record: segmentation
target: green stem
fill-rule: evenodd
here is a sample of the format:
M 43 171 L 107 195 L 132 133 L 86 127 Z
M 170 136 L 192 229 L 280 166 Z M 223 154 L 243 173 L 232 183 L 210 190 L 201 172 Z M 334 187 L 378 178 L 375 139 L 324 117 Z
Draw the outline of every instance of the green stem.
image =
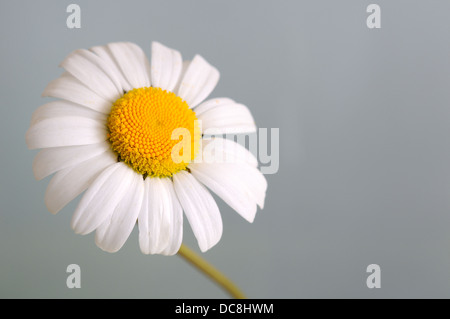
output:
M 246 299 L 245 295 L 241 291 L 235 284 L 212 265 L 205 260 L 199 255 L 197 254 L 188 247 L 186 245 L 182 244 L 178 253 L 182 257 L 206 275 L 211 278 L 214 282 L 220 286 L 230 294 L 233 298 L 238 299 Z

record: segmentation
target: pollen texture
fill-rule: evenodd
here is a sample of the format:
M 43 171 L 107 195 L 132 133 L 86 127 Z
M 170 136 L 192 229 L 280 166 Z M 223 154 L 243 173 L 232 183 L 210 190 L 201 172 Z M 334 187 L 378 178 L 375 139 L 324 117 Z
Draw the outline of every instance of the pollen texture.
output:
M 197 122 L 196 115 L 182 99 L 172 92 L 168 92 L 159 88 L 147 87 L 130 90 L 113 104 L 107 123 L 108 129 L 108 137 L 113 149 L 118 155 L 118 159 L 131 167 L 137 172 L 145 176 L 156 177 L 170 177 L 181 170 L 185 170 L 190 161 L 194 159 L 197 152 L 201 135 Z M 173 157 L 173 152 L 183 157 L 181 161 Z M 189 137 L 190 141 L 184 140 Z M 185 132 L 179 135 L 178 132 Z M 181 143 L 185 147 L 180 147 Z

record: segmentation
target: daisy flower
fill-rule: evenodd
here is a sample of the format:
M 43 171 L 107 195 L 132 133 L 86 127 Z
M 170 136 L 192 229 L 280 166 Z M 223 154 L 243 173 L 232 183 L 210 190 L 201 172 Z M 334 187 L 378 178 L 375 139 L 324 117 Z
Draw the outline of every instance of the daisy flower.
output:
M 256 158 L 244 147 L 230 140 L 217 137 L 206 138 L 206 132 L 213 129 L 215 134 L 256 132 L 254 121 L 247 107 L 228 98 L 217 98 L 205 100 L 219 81 L 219 71 L 198 54 L 190 61 L 183 61 L 180 53 L 157 42 L 152 42 L 150 62 L 141 48 L 135 44 L 122 42 L 73 51 L 60 65 L 65 70 L 62 75 L 47 86 L 42 95 L 59 99 L 39 107 L 33 114 L 30 127 L 26 134 L 26 143 L 30 149 L 41 149 L 33 161 L 33 173 L 38 180 L 55 173 L 49 183 L 45 196 L 45 205 L 54 215 L 84 191 L 72 218 L 71 226 L 76 233 L 84 235 L 95 231 L 95 242 L 104 251 L 115 252 L 121 248 L 137 223 L 140 249 L 145 254 L 157 254 L 172 255 L 177 253 L 182 243 L 184 213 L 203 252 L 214 246 L 221 238 L 223 226 L 219 209 L 210 192 L 214 192 L 247 221 L 253 222 L 258 207 L 263 208 L 267 183 L 259 170 Z M 180 137 L 176 132 L 178 128 L 189 134 Z M 226 157 L 225 161 L 213 160 Z

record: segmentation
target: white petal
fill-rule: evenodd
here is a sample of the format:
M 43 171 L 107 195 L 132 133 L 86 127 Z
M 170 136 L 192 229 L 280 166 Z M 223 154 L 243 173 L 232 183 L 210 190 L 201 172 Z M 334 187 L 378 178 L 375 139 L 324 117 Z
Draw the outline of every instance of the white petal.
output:
M 26 133 L 26 143 L 30 149 L 53 147 L 79 145 L 85 145 L 99 143 L 105 141 L 107 138 L 107 132 L 105 124 L 92 119 L 81 117 L 70 116 L 68 117 L 49 118 L 38 122 L 30 127 Z
M 108 46 L 96 46 L 89 49 L 96 54 L 105 61 L 113 71 L 118 79 L 119 82 L 123 91 L 126 92 L 132 89 L 132 87 L 126 79 L 122 72 L 120 68 L 115 61 L 113 56 Z
M 249 182 L 248 187 L 250 189 L 250 193 L 260 208 L 263 209 L 264 207 L 265 200 L 267 188 L 268 186 L 267 181 L 263 174 L 255 167 L 248 167 L 241 165 L 235 165 L 240 168 L 243 178 L 248 178 Z
M 83 196 L 72 218 L 71 225 L 75 232 L 83 235 L 91 232 L 99 226 L 112 214 L 130 186 L 136 173 L 124 163 L 120 162 L 108 167 L 95 179 Z
M 48 118 L 33 124 L 26 133 L 26 143 L 30 149 L 78 145 L 85 145 L 99 143 L 105 141 L 107 138 L 107 134 L 106 125 L 93 119 L 81 117 L 69 116 L 68 117 Z
M 77 116 L 95 119 L 100 122 L 106 122 L 107 118 L 106 114 L 97 112 L 93 110 L 72 102 L 63 100 L 57 100 L 59 101 L 54 101 L 41 106 L 33 113 L 31 121 L 31 125 L 32 125 L 44 119 L 57 117 L 72 116 Z
M 145 254 L 159 254 L 172 255 L 178 252 L 182 239 L 182 209 L 174 190 L 173 184 L 169 178 L 151 178 L 147 177 L 145 181 L 145 194 L 143 204 L 138 218 L 139 234 L 139 240 L 141 251 Z
M 235 103 L 231 104 L 219 104 L 214 107 L 211 107 L 207 110 L 198 114 L 196 113 L 199 120 L 201 120 L 202 130 L 204 134 L 226 134 L 239 133 L 256 132 L 256 126 L 253 118 L 247 107 L 241 104 Z
M 164 90 L 173 91 L 179 79 L 182 69 L 183 61 L 180 52 L 169 48 L 157 42 L 153 42 L 152 45 L 151 70 L 151 82 L 154 87 L 158 87 Z
M 43 179 L 47 176 L 65 168 L 78 164 L 105 152 L 110 148 L 110 142 L 103 142 L 101 143 L 88 145 L 47 148 L 40 151 L 35 157 L 33 163 L 33 169 L 34 175 L 37 180 Z
M 186 60 L 184 61 L 183 62 L 181 72 L 178 80 L 172 92 L 177 93 L 175 92 L 179 92 L 180 84 L 181 86 L 181 81 L 184 77 L 189 66 L 191 62 L 190 60 Z
M 116 63 L 120 68 L 124 76 L 133 88 L 149 87 L 151 86 L 150 77 L 150 65 L 146 56 L 140 47 L 133 43 L 121 42 L 107 44 Z
M 79 49 L 68 55 L 60 65 L 62 67 L 81 82 L 99 95 L 108 100 L 113 101 L 117 100 L 122 93 L 119 82 L 116 76 L 109 66 L 97 55 L 87 50 Z
M 97 245 L 102 249 L 108 252 L 115 252 L 119 250 L 127 240 L 135 225 L 142 203 L 144 191 L 144 187 L 142 175 L 135 173 L 132 178 L 132 182 L 129 188 L 125 192 L 124 196 L 117 206 L 114 211 L 97 229 L 95 239 Z
M 209 110 L 218 106 L 227 105 L 232 105 L 237 103 L 233 100 L 228 98 L 213 98 L 215 99 L 210 99 L 205 101 L 196 107 L 195 108 L 194 110 L 197 116 L 197 117 L 203 113 Z
M 190 174 L 185 171 L 177 172 L 173 177 L 174 181 L 174 186 L 177 196 L 189 222 L 202 252 L 206 251 L 215 245 L 221 239 L 223 228 L 221 216 L 217 205 L 208 190 L 203 186 Z
M 168 256 L 174 255 L 178 252 L 182 243 L 183 235 L 183 211 L 174 190 L 172 184 L 173 199 L 177 204 L 179 208 L 173 210 L 171 236 L 169 240 L 169 245 L 160 253 Z
M 198 55 L 196 55 L 188 67 L 181 82 L 178 92 L 178 96 L 185 100 L 191 108 L 196 106 L 202 102 L 213 90 L 219 81 L 219 71 L 214 67 L 208 63 L 205 59 Z
M 221 164 L 191 163 L 189 166 L 191 172 L 197 179 L 220 197 L 231 207 L 249 222 L 253 222 L 257 209 L 256 205 L 257 197 L 265 196 L 265 188 L 258 187 L 257 183 L 261 183 L 261 179 L 264 179 L 261 173 L 253 167 L 243 164 Z M 244 176 L 243 171 L 248 171 Z M 263 194 L 257 194 L 257 192 L 263 192 Z
M 267 187 L 267 181 L 262 173 L 255 167 L 250 166 L 246 164 L 219 164 L 221 169 L 228 171 L 232 174 L 240 176 L 241 179 L 246 187 L 248 193 L 251 197 L 262 210 L 264 205 Z
M 235 142 L 231 140 L 217 137 L 209 139 L 202 139 L 202 156 L 200 162 L 211 163 L 245 163 L 251 166 L 256 167 L 258 166 L 258 161 L 256 157 L 242 145 Z
M 109 113 L 113 102 L 100 96 L 87 87 L 69 73 L 65 72 L 58 78 L 49 83 L 42 95 L 52 97 L 58 98 L 76 103 L 87 107 L 99 112 L 107 114 Z
M 71 201 L 89 187 L 89 186 L 101 172 L 109 166 L 117 162 L 117 156 L 112 152 L 106 152 L 74 166 L 69 167 L 56 173 L 51 180 L 47 188 L 45 195 L 45 203 L 49 211 L 53 214 L 57 213 Z

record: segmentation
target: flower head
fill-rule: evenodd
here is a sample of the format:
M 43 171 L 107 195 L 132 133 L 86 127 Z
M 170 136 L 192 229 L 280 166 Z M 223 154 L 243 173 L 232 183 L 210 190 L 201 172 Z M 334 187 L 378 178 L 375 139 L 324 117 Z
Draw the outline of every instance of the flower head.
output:
M 85 234 L 95 231 L 96 244 L 105 251 L 114 252 L 121 249 L 137 222 L 139 230 L 139 245 L 143 253 L 173 255 L 180 249 L 183 233 L 183 211 L 186 216 L 202 251 L 208 250 L 220 240 L 222 233 L 222 220 L 216 203 L 209 191 L 213 191 L 249 222 L 253 222 L 258 206 L 263 207 L 267 185 L 265 178 L 257 168 L 257 160 L 248 150 L 233 141 L 216 137 L 205 139 L 203 134 L 209 129 L 214 129 L 214 134 L 255 132 L 256 128 L 248 108 L 227 98 L 218 98 L 204 101 L 219 81 L 219 72 L 198 54 L 190 61 L 183 61 L 180 52 L 153 41 L 150 63 L 140 47 L 132 43 L 115 43 L 72 52 L 61 64 L 65 72 L 47 86 L 43 95 L 59 99 L 39 107 L 33 114 L 30 127 L 26 134 L 26 142 L 30 149 L 42 149 L 34 158 L 33 169 L 36 178 L 41 179 L 54 173 L 45 195 L 45 202 L 50 212 L 55 214 L 84 191 L 70 223 L 76 233 Z M 218 162 L 213 160 L 214 155 L 228 160 Z

